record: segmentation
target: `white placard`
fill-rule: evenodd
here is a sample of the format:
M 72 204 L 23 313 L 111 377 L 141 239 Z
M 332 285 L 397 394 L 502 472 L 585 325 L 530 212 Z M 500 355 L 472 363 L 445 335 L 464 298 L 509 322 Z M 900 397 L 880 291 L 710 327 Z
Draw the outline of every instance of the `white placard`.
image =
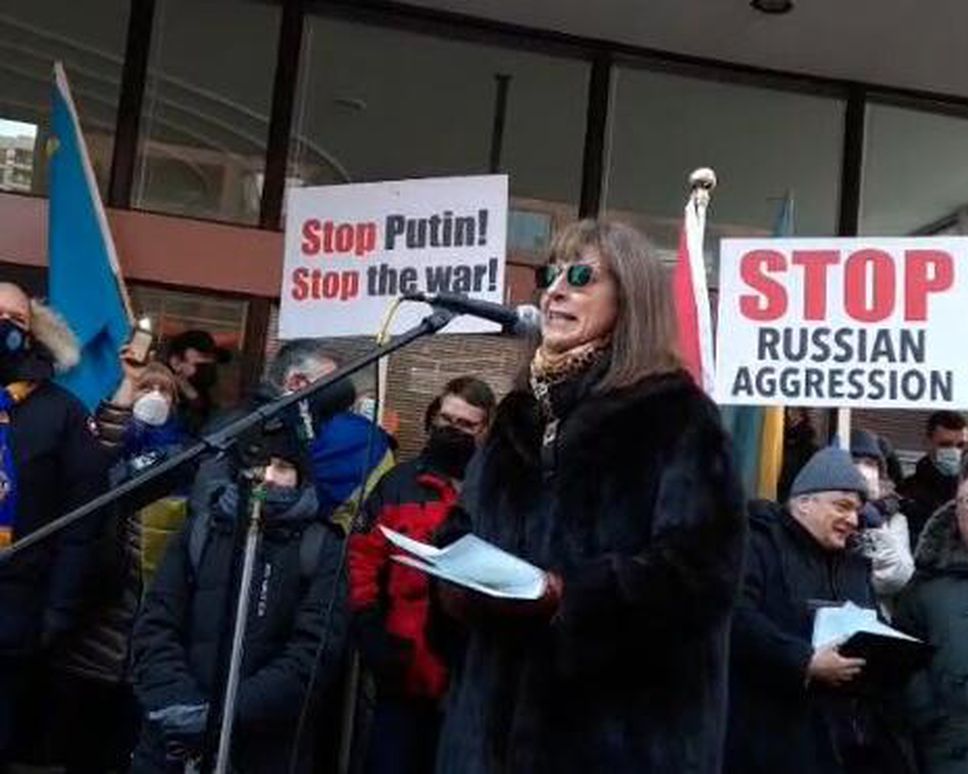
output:
M 504 296 L 508 177 L 501 175 L 411 180 L 292 189 L 288 194 L 279 338 L 375 335 L 392 300 L 403 292 L 451 292 L 467 294 L 473 298 L 502 303 Z M 396 334 L 416 324 L 430 309 L 424 304 L 404 303 L 391 330 Z M 446 332 L 480 332 L 497 330 L 494 324 L 463 316 L 446 327 Z
M 721 251 L 715 399 L 722 404 L 876 408 L 968 409 L 968 237 L 909 238 L 723 239 Z

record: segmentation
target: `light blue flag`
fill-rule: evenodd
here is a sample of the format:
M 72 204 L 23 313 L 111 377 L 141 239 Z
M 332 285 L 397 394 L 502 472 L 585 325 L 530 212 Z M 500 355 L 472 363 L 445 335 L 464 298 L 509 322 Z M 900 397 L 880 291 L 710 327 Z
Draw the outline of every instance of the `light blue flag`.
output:
M 48 238 L 49 262 L 49 304 L 62 316 L 76 336 L 81 347 L 81 362 L 57 380 L 74 394 L 91 410 L 103 398 L 110 397 L 123 376 L 117 352 L 127 342 L 131 328 L 131 317 L 114 247 L 64 70 L 58 61 L 55 66 L 51 128 Z
M 766 410 L 762 407 L 752 406 L 724 406 L 721 410 L 722 420 L 725 428 L 732 438 L 735 457 L 748 496 L 756 496 L 759 486 L 759 477 L 763 440 L 763 429 Z M 792 192 L 787 192 L 775 217 L 773 228 L 773 237 L 789 237 L 794 235 L 794 201 Z

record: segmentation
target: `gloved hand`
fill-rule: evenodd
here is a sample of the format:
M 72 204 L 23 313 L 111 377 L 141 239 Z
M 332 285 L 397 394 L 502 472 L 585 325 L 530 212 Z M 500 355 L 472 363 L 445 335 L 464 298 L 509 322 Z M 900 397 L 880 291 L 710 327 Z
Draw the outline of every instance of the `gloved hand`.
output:
M 891 493 L 871 502 L 887 521 L 901 510 L 901 504 L 900 499 L 895 493 Z
M 148 713 L 148 720 L 159 724 L 164 739 L 167 761 L 173 763 L 183 762 L 202 756 L 209 704 L 203 703 L 188 705 L 173 705 Z

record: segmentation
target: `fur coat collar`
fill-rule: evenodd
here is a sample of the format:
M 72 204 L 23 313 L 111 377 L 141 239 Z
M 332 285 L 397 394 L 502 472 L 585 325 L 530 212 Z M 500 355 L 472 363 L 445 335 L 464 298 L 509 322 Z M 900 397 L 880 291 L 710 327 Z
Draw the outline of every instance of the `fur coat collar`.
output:
M 80 361 L 80 349 L 77 339 L 66 322 L 51 308 L 34 299 L 31 302 L 31 332 L 35 342 L 43 347 L 49 354 L 56 373 L 61 373 L 71 369 Z
M 957 526 L 955 507 L 951 505 L 941 510 L 931 518 L 925 527 L 918 544 L 915 559 L 918 570 L 930 574 L 968 574 L 968 549 Z

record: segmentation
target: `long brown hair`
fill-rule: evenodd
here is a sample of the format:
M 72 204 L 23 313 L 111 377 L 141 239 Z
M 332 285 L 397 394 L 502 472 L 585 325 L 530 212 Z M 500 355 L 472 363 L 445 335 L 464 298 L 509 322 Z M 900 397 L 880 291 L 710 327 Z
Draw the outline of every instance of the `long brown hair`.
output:
M 596 387 L 600 391 L 616 389 L 634 384 L 649 376 L 666 373 L 680 369 L 683 365 L 678 350 L 678 334 L 668 272 L 645 237 L 636 229 L 623 223 L 604 220 L 585 219 L 568 225 L 555 236 L 550 247 L 549 262 L 566 264 L 580 260 L 584 252 L 590 248 L 597 252 L 603 264 L 615 279 L 618 302 L 617 318 L 612 334 L 610 368 Z

